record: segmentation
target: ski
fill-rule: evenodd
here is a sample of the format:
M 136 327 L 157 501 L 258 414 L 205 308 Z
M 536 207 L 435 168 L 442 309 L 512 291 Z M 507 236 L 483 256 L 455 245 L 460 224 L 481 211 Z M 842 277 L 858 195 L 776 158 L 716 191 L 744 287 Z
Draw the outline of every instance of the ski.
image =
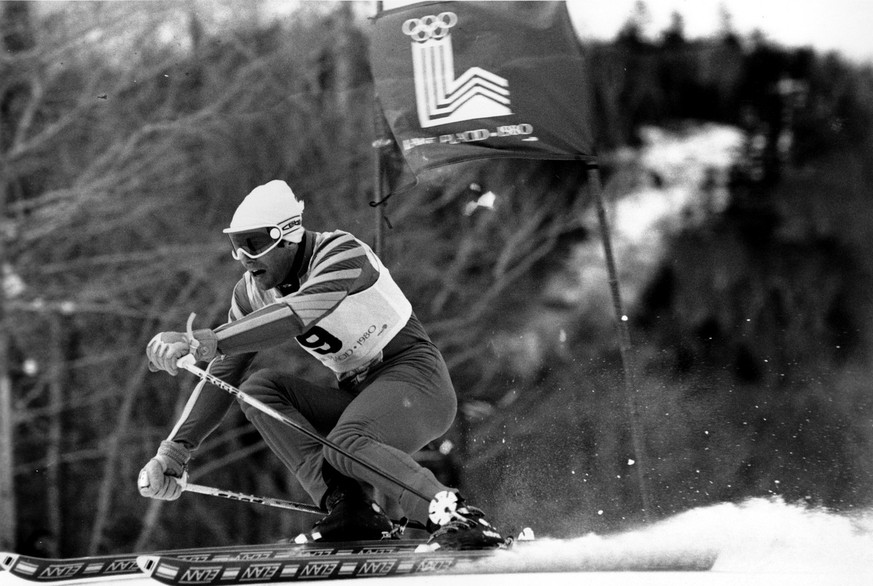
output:
M 375 551 L 390 553 L 413 549 L 422 544 L 421 540 L 386 539 L 384 540 L 335 543 L 312 542 L 303 544 L 262 544 L 239 546 L 223 546 L 160 551 L 148 554 L 171 560 L 184 560 L 201 563 L 213 562 L 228 563 L 247 560 L 258 561 L 286 558 L 293 555 L 323 556 L 328 555 L 346 555 Z M 83 579 L 116 578 L 141 572 L 136 560 L 142 553 L 115 554 L 70 558 L 43 558 L 14 553 L 0 552 L 0 567 L 15 576 L 29 581 L 54 582 Z
M 143 573 L 160 582 L 173 586 L 184 584 L 220 584 L 231 585 L 257 581 L 274 583 L 318 579 L 332 579 L 410 575 L 445 572 L 462 563 L 493 555 L 495 550 L 442 551 L 417 552 L 413 550 L 380 551 L 380 547 L 371 550 L 336 554 L 314 550 L 296 552 L 285 559 L 275 558 L 270 560 L 198 561 L 160 556 L 140 556 L 137 560 Z
M 380 551 L 376 548 L 372 550 L 343 553 L 308 551 L 289 552 L 288 558 L 277 557 L 269 560 L 197 561 L 153 555 L 139 556 L 138 563 L 144 574 L 164 584 L 178 586 L 193 584 L 227 586 L 250 583 L 277 583 L 331 579 L 444 574 L 496 574 L 537 572 L 708 571 L 713 567 L 716 557 L 714 553 L 702 551 L 663 551 L 636 556 L 617 556 L 610 552 L 591 552 L 556 560 L 547 547 L 528 545 L 535 542 L 515 541 L 505 547 L 483 550 L 433 550 L 423 547 L 413 550 Z

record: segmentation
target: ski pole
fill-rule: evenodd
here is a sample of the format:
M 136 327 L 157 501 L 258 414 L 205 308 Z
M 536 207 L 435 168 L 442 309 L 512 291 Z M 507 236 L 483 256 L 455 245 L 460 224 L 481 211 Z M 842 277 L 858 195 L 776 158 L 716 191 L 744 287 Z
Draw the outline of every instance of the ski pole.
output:
M 281 422 L 365 468 L 371 472 L 430 503 L 432 498 L 422 493 L 411 486 L 378 468 L 346 450 L 330 440 L 309 429 L 255 398 L 241 391 L 232 385 L 196 366 L 195 359 L 190 353 L 177 360 L 177 367 L 187 370 L 199 378 L 208 382 L 218 387 L 274 419 Z
M 196 484 L 188 483 L 180 479 L 175 479 L 181 486 L 183 491 L 214 496 L 244 502 L 302 512 L 319 515 L 326 515 L 327 511 L 323 510 L 316 506 L 276 498 L 255 496 L 227 490 L 206 486 Z

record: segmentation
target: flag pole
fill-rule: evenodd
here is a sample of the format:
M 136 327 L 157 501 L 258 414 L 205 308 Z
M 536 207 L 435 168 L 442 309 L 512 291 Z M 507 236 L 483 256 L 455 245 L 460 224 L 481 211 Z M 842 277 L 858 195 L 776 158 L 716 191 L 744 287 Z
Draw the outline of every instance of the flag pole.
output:
M 381 109 L 375 94 L 375 82 L 374 85 L 373 113 L 375 134 L 372 144 L 373 152 L 373 200 L 375 204 L 373 208 L 374 233 L 373 240 L 373 251 L 384 261 L 383 253 L 384 243 L 382 211 L 380 207 L 387 204 L 383 201 L 384 195 L 384 149 L 391 144 L 381 113 Z M 376 0 L 375 5 L 375 14 L 376 18 L 382 12 L 383 6 L 382 0 Z
M 374 119 L 376 131 L 376 136 L 372 143 L 374 153 L 373 158 L 373 199 L 375 203 L 371 204 L 373 209 L 374 234 L 373 239 L 373 250 L 385 263 L 384 250 L 383 211 L 380 207 L 388 205 L 384 198 L 385 193 L 384 184 L 384 148 L 392 144 L 385 134 L 384 123 L 380 116 L 378 103 L 374 100 Z
M 610 230 L 604 202 L 602 184 L 598 165 L 588 163 L 587 168 L 587 176 L 589 188 L 593 193 L 598 217 L 610 289 L 615 315 L 619 340 L 619 347 L 623 370 L 625 401 L 629 418 L 629 425 L 637 478 L 642 506 L 642 511 L 647 521 L 651 521 L 653 517 L 652 501 L 647 478 L 647 457 L 645 451 L 644 438 L 635 381 L 632 348 L 627 316 L 624 311 L 611 240 Z

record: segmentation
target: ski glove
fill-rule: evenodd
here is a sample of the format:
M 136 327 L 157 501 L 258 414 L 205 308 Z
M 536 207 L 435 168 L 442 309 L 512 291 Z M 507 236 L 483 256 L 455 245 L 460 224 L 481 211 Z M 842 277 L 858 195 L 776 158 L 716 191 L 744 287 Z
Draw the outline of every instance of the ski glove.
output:
M 151 459 L 139 473 L 138 482 L 139 491 L 141 496 L 163 500 L 175 500 L 181 495 L 183 486 L 187 478 L 187 463 L 190 458 L 190 451 L 181 443 L 165 440 L 161 444 L 155 457 Z M 173 478 L 181 479 L 182 483 L 178 482 Z
M 163 370 L 174 376 L 178 374 L 177 360 L 183 356 L 191 354 L 198 360 L 210 360 L 217 355 L 217 339 L 213 331 L 208 329 L 195 330 L 191 336 L 183 332 L 162 332 L 153 337 L 147 346 L 146 351 L 151 370 Z

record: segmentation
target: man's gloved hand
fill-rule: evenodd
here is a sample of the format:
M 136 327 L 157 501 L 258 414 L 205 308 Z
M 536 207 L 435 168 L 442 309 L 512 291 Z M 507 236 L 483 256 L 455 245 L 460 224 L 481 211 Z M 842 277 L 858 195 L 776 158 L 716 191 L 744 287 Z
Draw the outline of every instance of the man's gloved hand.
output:
M 190 343 L 190 349 L 196 360 L 201 361 L 206 361 L 210 360 L 216 356 L 218 352 L 217 345 L 218 342 L 217 337 L 211 329 L 201 329 L 193 331 L 193 339 Z
M 212 330 L 207 329 L 195 330 L 192 335 L 182 332 L 162 332 L 153 337 L 147 346 L 146 353 L 152 370 L 163 370 L 174 376 L 178 374 L 177 362 L 179 358 L 188 354 L 192 354 L 196 360 L 210 360 L 217 355 L 217 338 Z
M 177 360 L 190 352 L 188 336 L 184 333 L 178 332 L 163 332 L 154 336 L 147 346 L 146 351 L 150 367 L 154 370 L 163 370 L 174 376 L 178 373 L 178 369 L 176 365 Z
M 182 494 L 182 484 L 173 479 L 187 480 L 186 464 L 190 458 L 190 451 L 181 444 L 173 441 L 165 440 L 161 444 L 155 457 L 151 459 L 139 473 L 138 482 L 139 491 L 141 496 L 163 500 L 175 500 Z

